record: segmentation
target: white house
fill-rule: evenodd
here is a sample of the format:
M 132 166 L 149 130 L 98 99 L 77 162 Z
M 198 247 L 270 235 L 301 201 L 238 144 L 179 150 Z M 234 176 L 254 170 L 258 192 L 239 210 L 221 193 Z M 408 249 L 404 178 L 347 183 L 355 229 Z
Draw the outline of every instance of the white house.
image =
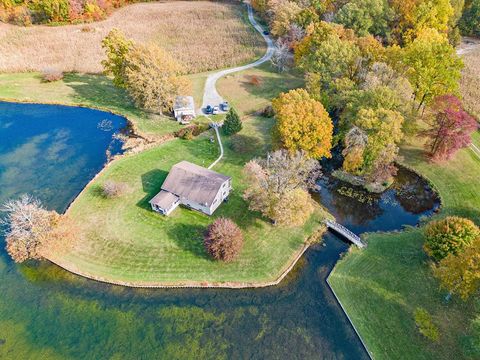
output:
M 177 96 L 173 107 L 174 115 L 177 121 L 183 124 L 187 124 L 196 117 L 195 111 L 195 107 L 194 100 L 192 96 Z
M 208 215 L 212 215 L 222 202 L 228 197 L 231 190 L 231 177 L 224 175 L 186 161 L 183 161 L 173 166 L 170 172 L 164 182 L 159 193 L 149 201 L 152 209 L 164 215 L 168 215 L 180 204 L 189 208 L 194 209 Z

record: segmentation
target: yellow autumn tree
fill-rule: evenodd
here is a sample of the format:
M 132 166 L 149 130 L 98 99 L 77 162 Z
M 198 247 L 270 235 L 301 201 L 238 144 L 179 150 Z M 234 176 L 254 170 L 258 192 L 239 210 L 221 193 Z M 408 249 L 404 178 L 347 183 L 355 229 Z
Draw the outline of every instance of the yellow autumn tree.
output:
M 438 265 L 433 265 L 433 270 L 434 274 L 440 281 L 442 287 L 446 289 L 452 294 L 457 294 L 464 300 L 477 292 L 480 287 L 480 238 L 477 238 L 472 245 L 468 246 L 460 254 L 450 254 L 440 261 Z
M 125 60 L 126 64 L 125 68 L 126 86 L 128 92 L 138 106 L 150 111 L 157 112 L 171 111 L 173 106 L 174 100 L 177 95 L 183 95 L 189 93 L 191 86 L 189 80 L 182 75 L 184 70 L 180 64 L 167 52 L 163 49 L 155 45 L 145 46 L 137 45 L 127 53 Z
M 307 156 L 318 159 L 324 157 L 331 157 L 330 151 L 332 146 L 333 125 L 328 113 L 320 102 L 312 98 L 305 89 L 297 89 L 282 94 L 271 102 L 275 112 L 276 120 L 275 134 L 282 147 L 292 153 L 299 150 L 303 150 Z

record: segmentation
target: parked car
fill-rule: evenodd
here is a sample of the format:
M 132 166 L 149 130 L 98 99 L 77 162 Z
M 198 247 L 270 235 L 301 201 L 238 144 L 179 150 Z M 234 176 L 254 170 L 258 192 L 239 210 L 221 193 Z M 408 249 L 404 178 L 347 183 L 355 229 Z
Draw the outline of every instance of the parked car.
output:
M 205 113 L 208 114 L 212 114 L 213 109 L 211 105 L 207 105 L 205 109 Z
M 222 110 L 222 111 L 226 112 L 229 111 L 230 107 L 228 102 L 226 101 L 225 101 L 220 105 Z
M 263 32 L 264 35 L 269 35 L 269 31 L 266 30 L 264 31 Z
M 220 110 L 218 106 L 214 106 L 212 109 L 212 110 L 211 114 L 216 115 L 217 113 L 218 115 Z

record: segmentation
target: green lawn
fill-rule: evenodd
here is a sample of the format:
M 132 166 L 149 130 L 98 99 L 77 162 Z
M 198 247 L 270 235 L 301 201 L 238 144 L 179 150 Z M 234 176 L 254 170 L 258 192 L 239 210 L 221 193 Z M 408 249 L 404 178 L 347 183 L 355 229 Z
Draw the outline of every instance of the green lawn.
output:
M 112 163 L 101 175 L 74 203 L 69 214 L 76 222 L 80 236 L 77 245 L 64 254 L 60 253 L 51 256 L 52 260 L 71 270 L 76 270 L 93 277 L 137 284 L 156 283 L 175 283 L 262 282 L 276 279 L 302 247 L 303 242 L 320 224 L 323 213 L 319 208 L 305 227 L 287 229 L 273 226 L 258 215 L 249 211 L 241 196 L 245 186 L 242 181 L 241 171 L 244 163 L 253 156 L 264 154 L 268 147 L 272 120 L 257 117 L 246 120 L 242 135 L 258 138 L 259 145 L 249 154 L 238 154 L 230 150 L 229 139 L 225 139 L 226 156 L 217 166 L 215 170 L 233 177 L 233 190 L 229 202 L 221 205 L 214 217 L 225 216 L 233 218 L 244 231 L 245 245 L 240 257 L 232 263 L 227 264 L 211 260 L 203 250 L 202 233 L 213 218 L 191 210 L 177 208 L 168 218 L 151 211 L 147 202 L 158 191 L 171 166 L 180 160 L 188 160 L 207 167 L 218 155 L 218 145 L 208 142 L 209 133 L 192 141 L 174 140 L 139 154 L 125 157 Z M 125 182 L 129 188 L 126 194 L 116 199 L 105 199 L 99 193 L 99 185 L 108 179 Z
M 420 229 L 410 229 L 400 233 L 373 234 L 367 235 L 368 247 L 362 251 L 353 249 L 336 266 L 330 278 L 331 284 L 375 359 L 462 359 L 462 342 L 468 334 L 467 328 L 474 311 L 473 301 L 465 302 L 455 298 L 448 303 L 444 302 L 445 291 L 440 290 L 437 281 L 432 277 L 427 258 L 422 250 L 422 238 Z M 457 215 L 469 217 L 480 225 L 480 195 L 479 191 L 480 159 L 469 149 L 462 150 L 449 163 L 435 164 L 427 162 L 418 144 L 408 144 L 403 149 L 404 162 L 430 179 L 440 192 L 443 202 L 443 208 L 438 216 Z M 441 337 L 439 343 L 433 344 L 423 338 L 416 329 L 413 318 L 414 309 L 420 306 L 425 308 L 432 314 L 434 322 L 440 327 Z M 475 134 L 474 140 L 478 143 L 479 137 Z
M 259 67 L 250 69 L 229 75 L 219 80 L 217 86 L 218 91 L 242 114 L 250 114 L 262 109 L 274 98 L 282 92 L 286 92 L 292 89 L 304 86 L 303 76 L 293 73 L 278 73 L 273 70 L 269 63 L 265 63 Z M 258 85 L 252 85 L 250 82 L 253 76 L 257 77 L 260 81 Z

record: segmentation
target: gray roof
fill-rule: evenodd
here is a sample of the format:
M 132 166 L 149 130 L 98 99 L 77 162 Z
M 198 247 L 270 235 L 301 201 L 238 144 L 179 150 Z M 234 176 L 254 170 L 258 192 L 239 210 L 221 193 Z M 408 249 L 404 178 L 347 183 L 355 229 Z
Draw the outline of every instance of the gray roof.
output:
M 173 107 L 174 110 L 183 109 L 189 109 L 193 110 L 195 109 L 194 100 L 192 96 L 177 96 Z
M 173 166 L 162 186 L 162 190 L 170 192 L 182 198 L 186 198 L 190 201 L 203 205 L 210 206 L 214 200 L 223 183 L 231 178 L 216 172 L 194 164 L 187 161 L 183 161 Z
M 167 191 L 161 190 L 158 194 L 149 201 L 150 204 L 156 205 L 165 210 L 166 210 L 170 209 L 177 200 L 179 200 L 178 196 L 175 195 Z

